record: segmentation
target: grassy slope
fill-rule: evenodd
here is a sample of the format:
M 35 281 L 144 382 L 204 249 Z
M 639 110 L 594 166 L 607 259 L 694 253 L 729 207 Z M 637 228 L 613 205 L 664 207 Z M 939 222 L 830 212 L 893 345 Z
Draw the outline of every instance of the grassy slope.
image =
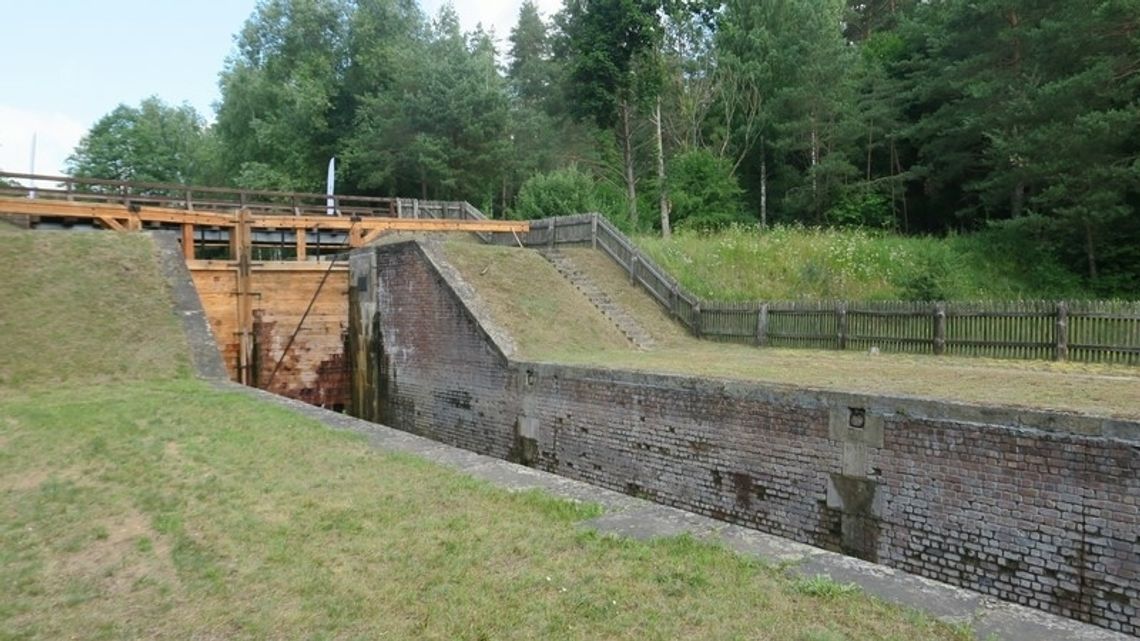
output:
M 189 358 L 177 319 L 173 315 L 166 284 L 154 268 L 155 245 L 147 237 L 94 233 L 26 232 L 0 222 L 0 261 L 4 266 L 0 278 L 0 387 L 78 379 L 111 381 L 147 378 L 168 378 L 189 367 Z
M 409 457 L 380 455 L 352 436 L 334 433 L 292 413 L 189 381 L 72 390 L 66 397 L 37 393 L 3 404 L 0 457 L 0 638 L 174 638 L 619 639 L 738 638 L 784 640 L 949 639 L 956 633 L 862 597 L 786 580 L 778 571 L 685 538 L 645 544 L 580 533 L 571 524 L 597 511 L 532 494 L 512 495 Z
M 476 284 L 479 295 L 488 301 L 496 322 L 516 336 L 527 337 L 526 357 L 574 364 L 732 378 L 821 389 L 911 396 L 1007 406 L 1052 409 L 1140 419 L 1140 372 L 1135 368 L 1043 362 L 885 354 L 768 348 L 764 350 L 692 339 L 667 317 L 648 295 L 628 286 L 628 276 L 598 251 L 583 248 L 564 250 L 605 292 L 631 312 L 659 343 L 656 349 L 645 351 L 599 347 L 574 333 L 574 323 L 563 325 L 566 333 L 553 335 L 503 302 L 521 296 L 535 306 L 564 307 L 569 299 L 543 280 L 515 278 L 515 269 L 491 270 L 477 276 L 493 255 L 506 264 L 528 253 L 507 248 L 483 247 L 477 250 L 485 260 L 455 263 L 466 278 Z M 582 298 L 577 304 L 588 305 Z
M 549 358 L 586 351 L 631 351 L 633 347 L 616 328 L 538 253 L 459 241 L 445 243 L 443 247 L 448 260 L 457 268 L 483 301 L 496 312 L 496 322 L 514 337 L 521 355 L 530 358 L 544 357 Z
M 355 436 L 334 432 L 291 412 L 185 378 L 185 358 L 161 283 L 146 266 L 151 249 L 142 239 L 115 235 L 69 236 L 1 232 L 0 251 L 28 262 L 51 255 L 60 263 L 0 271 L 5 378 L 0 383 L 0 639 L 260 638 L 597 639 L 741 638 L 804 641 L 892 639 L 965 639 L 969 636 L 822 581 L 789 582 L 779 571 L 686 538 L 639 544 L 576 531 L 571 523 L 597 513 L 596 508 L 556 501 L 535 493 L 513 495 L 412 458 L 379 454 Z M 70 305 L 55 300 L 63 293 L 74 295 Z
M 1047 256 L 1018 245 L 1016 241 L 996 232 L 942 239 L 907 237 L 856 230 L 816 229 L 778 227 L 765 231 L 741 227 L 709 235 L 682 232 L 669 241 L 647 236 L 635 238 L 637 244 L 695 294 L 710 300 L 746 301 L 751 300 L 840 299 L 858 300 L 937 299 L 973 300 L 992 299 L 1088 298 L 1077 279 Z

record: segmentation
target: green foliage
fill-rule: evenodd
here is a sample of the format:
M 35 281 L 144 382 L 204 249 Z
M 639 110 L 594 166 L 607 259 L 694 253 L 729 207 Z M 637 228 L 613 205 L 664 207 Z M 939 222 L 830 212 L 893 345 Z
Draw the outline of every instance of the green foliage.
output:
M 229 60 L 220 80 L 222 97 L 216 125 L 222 145 L 222 160 L 228 173 L 244 181 L 243 186 L 317 191 L 322 190 L 328 158 L 336 154 L 342 85 L 347 38 L 349 5 L 346 0 L 267 0 L 259 5 L 236 38 L 237 53 Z
M 77 177 L 159 183 L 190 184 L 210 174 L 210 154 L 203 120 L 189 104 L 176 107 L 168 106 L 155 96 L 142 101 L 138 108 L 120 105 L 96 122 L 67 160 L 67 173 Z
M 1135 296 L 1140 281 L 1140 73 L 1136 73 L 1140 31 L 1134 28 L 1139 0 L 918 2 L 914 0 L 729 0 L 723 3 L 673 0 L 567 0 L 549 23 L 532 0 L 522 4 L 504 57 L 486 32 L 463 33 L 454 10 L 447 8 L 429 22 L 415 0 L 263 0 L 236 36 L 236 50 L 221 74 L 222 99 L 213 128 L 185 109 L 145 103 L 138 109 L 121 107 L 100 122 L 74 156 L 71 171 L 84 175 L 142 180 L 225 182 L 250 187 L 319 190 L 329 156 L 342 157 L 341 191 L 472 201 L 501 213 L 515 207 L 520 187 L 530 177 L 576 163 L 602 179 L 601 192 L 620 191 L 630 214 L 624 225 L 637 228 L 637 210 L 657 209 L 658 184 L 672 188 L 678 222 L 699 228 L 722 226 L 737 208 L 790 224 L 880 227 L 921 234 L 977 231 L 996 223 L 1020 230 L 1026 243 L 1082 275 L 1089 289 L 1103 295 Z M 658 177 L 656 130 L 660 124 L 667 175 Z M 709 157 L 726 158 L 732 167 L 708 172 Z M 913 292 L 936 292 L 944 286 L 917 280 Z M 744 193 L 738 198 L 720 178 L 731 174 Z
M 493 44 L 488 33 L 478 32 L 465 36 L 460 30 L 455 12 L 445 6 L 428 32 L 425 40 L 398 54 L 403 68 L 391 87 L 364 96 L 356 115 L 354 132 L 346 141 L 345 167 L 348 174 L 362 187 L 393 193 L 412 193 L 424 198 L 467 200 L 480 203 L 496 192 L 500 180 L 487 180 L 505 170 L 507 155 L 508 104 L 504 80 L 496 70 Z
M 669 241 L 647 236 L 636 237 L 637 244 L 692 291 L 705 299 L 738 301 L 808 299 L 890 300 L 983 299 L 994 300 L 1091 297 L 1091 293 L 1046 250 L 1036 247 L 1033 241 L 1000 228 L 973 234 L 943 238 L 902 236 L 861 228 L 844 230 L 780 225 L 764 231 L 752 226 L 733 226 L 714 234 L 678 233 Z
M 646 66 L 657 46 L 660 33 L 659 14 L 662 0 L 580 0 L 565 5 L 564 29 L 567 39 L 570 93 L 574 112 L 577 117 L 594 120 L 603 130 L 617 125 L 619 105 L 640 98 L 656 96 L 654 73 L 646 74 Z
M 860 227 L 889 228 L 894 224 L 894 216 L 887 198 L 881 194 L 860 188 L 847 192 L 827 213 L 827 220 L 830 224 L 840 227 Z
M 588 213 L 601 213 L 614 220 L 623 218 L 618 214 L 622 208 L 620 195 L 615 196 L 612 190 L 606 191 L 594 178 L 575 167 L 571 167 L 533 176 L 524 183 L 520 189 L 515 207 L 511 213 L 513 217 L 521 219 L 535 219 L 555 216 Z
M 671 161 L 669 169 L 669 196 L 672 203 L 672 219 L 678 229 L 714 230 L 743 221 L 743 192 L 733 174 L 730 162 L 705 150 L 694 150 L 677 155 Z
M 857 594 L 861 591 L 858 585 L 852 583 L 846 584 L 840 583 L 822 575 L 817 575 L 812 577 L 800 578 L 793 583 L 793 591 L 804 595 L 829 599 L 834 599 Z

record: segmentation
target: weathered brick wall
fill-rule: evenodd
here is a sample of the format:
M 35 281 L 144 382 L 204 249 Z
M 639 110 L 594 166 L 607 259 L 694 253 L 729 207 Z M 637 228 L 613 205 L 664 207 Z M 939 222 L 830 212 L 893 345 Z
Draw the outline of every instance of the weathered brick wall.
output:
M 354 261 L 353 281 L 363 276 L 375 284 L 374 290 L 363 295 L 354 288 L 353 297 L 371 296 L 379 323 L 372 329 L 365 359 L 373 359 L 378 379 L 367 393 L 376 394 L 373 413 L 362 416 L 446 443 L 505 458 L 514 444 L 514 434 L 506 428 L 517 414 L 507 359 L 483 333 L 474 317 L 468 313 L 415 243 L 402 243 L 377 250 L 374 266 Z M 353 365 L 358 372 L 366 369 L 369 364 L 359 361 Z M 376 269 L 374 274 L 360 274 L 359 269 Z
M 1136 634 L 1140 631 L 1140 479 L 1140 447 L 1135 442 L 949 421 L 888 420 L 884 448 L 875 454 L 888 499 L 882 525 L 881 562 L 907 571 L 933 577 L 1033 607 Z
M 758 385 L 508 361 L 449 280 L 414 244 L 376 252 L 376 321 L 383 382 L 373 387 L 384 423 L 477 451 L 509 458 L 568 476 L 838 551 L 1128 633 L 1140 633 L 1140 512 L 1140 438 L 1137 424 L 905 400 L 768 388 Z

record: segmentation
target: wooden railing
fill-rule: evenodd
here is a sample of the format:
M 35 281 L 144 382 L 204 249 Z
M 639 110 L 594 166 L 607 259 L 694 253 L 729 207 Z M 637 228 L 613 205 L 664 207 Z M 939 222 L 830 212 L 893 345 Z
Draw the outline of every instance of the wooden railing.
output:
M 258 215 L 324 215 L 328 213 L 328 196 L 324 194 L 240 189 L 160 183 L 131 182 L 99 179 L 0 172 L 0 196 L 17 196 L 64 200 L 72 202 L 88 202 L 157 207 L 206 212 L 231 212 L 238 209 L 244 209 Z M 398 217 L 396 199 L 378 197 L 333 195 L 332 213 L 339 216 Z M 31 185 L 19 185 L 16 181 L 28 181 Z
M 630 283 L 641 287 L 695 337 L 765 346 L 853 350 L 1030 359 L 1045 359 L 1140 365 L 1140 301 L 761 301 L 738 303 L 704 300 L 688 291 L 604 217 L 592 214 L 533 220 L 529 232 L 518 235 L 523 245 L 531 247 L 573 245 L 597 247 L 630 275 Z M 492 241 L 497 244 L 513 244 L 511 237 L 496 236 Z

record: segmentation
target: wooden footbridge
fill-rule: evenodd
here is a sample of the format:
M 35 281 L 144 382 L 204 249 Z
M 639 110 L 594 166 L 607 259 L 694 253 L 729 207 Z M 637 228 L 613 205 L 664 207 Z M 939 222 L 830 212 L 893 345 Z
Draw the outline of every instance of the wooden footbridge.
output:
M 490 220 L 468 203 L 252 190 L 74 178 L 0 172 L 0 215 L 26 227 L 43 229 L 96 228 L 120 232 L 163 230 L 179 233 L 182 251 L 230 373 L 235 380 L 319 405 L 339 409 L 347 404 L 348 385 L 344 343 L 348 315 L 347 264 L 337 259 L 348 250 L 369 244 L 388 232 L 418 232 L 521 233 L 530 230 L 527 222 Z

